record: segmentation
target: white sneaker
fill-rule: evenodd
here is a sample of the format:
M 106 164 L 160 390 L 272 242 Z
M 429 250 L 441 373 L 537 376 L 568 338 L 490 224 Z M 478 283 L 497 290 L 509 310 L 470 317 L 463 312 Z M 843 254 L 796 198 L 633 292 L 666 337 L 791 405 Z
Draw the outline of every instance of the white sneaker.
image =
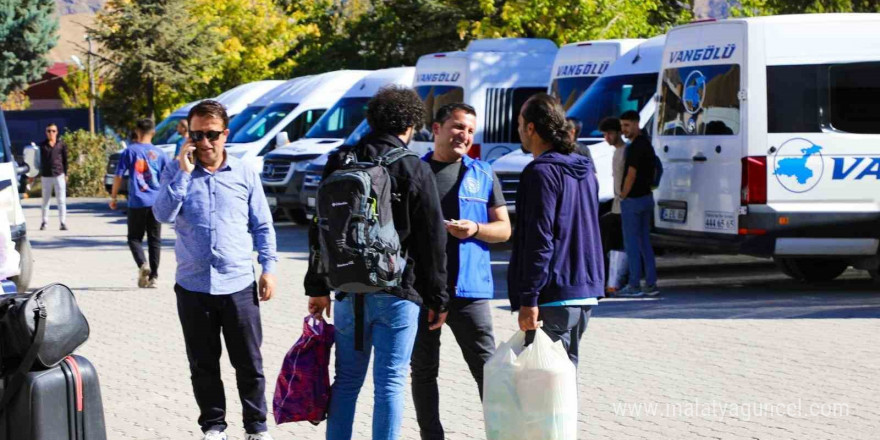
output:
M 225 432 L 223 432 L 215 430 L 212 430 L 205 432 L 202 440 L 227 440 L 227 436 Z
M 250 434 L 246 434 L 245 440 L 274 440 L 268 432 L 260 432 L 262 433 Z

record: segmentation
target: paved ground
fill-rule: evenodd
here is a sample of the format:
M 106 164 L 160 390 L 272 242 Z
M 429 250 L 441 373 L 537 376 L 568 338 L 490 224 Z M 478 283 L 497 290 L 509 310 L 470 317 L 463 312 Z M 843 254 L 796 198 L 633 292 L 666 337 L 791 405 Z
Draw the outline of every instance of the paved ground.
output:
M 662 299 L 606 300 L 598 307 L 581 348 L 583 354 L 579 377 L 580 439 L 880 439 L 880 295 L 862 273 L 851 271 L 835 283 L 809 286 L 786 280 L 768 261 L 739 257 L 675 257 L 661 258 L 661 287 L 665 291 Z M 180 327 L 173 298 L 174 232 L 167 227 L 159 290 L 137 290 L 135 268 L 126 245 L 124 215 L 107 210 L 103 200 L 70 200 L 70 232 L 58 231 L 54 211 L 51 229 L 38 232 L 39 207 L 32 199 L 25 204 L 36 261 L 35 287 L 60 280 L 74 288 L 92 327 L 91 339 L 80 353 L 92 360 L 100 373 L 109 439 L 197 439 L 197 409 L 192 396 Z M 303 228 L 279 224 L 279 297 L 263 306 L 264 347 L 269 399 L 283 356 L 300 334 L 307 304 L 300 284 L 306 267 L 306 235 Z M 482 417 L 477 392 L 449 331 L 443 337 L 441 404 L 450 439 L 484 438 Z M 239 405 L 231 365 L 224 359 L 232 438 L 242 439 Z M 296 424 L 270 428 L 277 439 L 323 438 L 324 425 Z M 362 392 L 356 423 L 356 438 L 369 439 L 372 387 L 368 384 Z M 507 339 L 515 330 L 515 320 L 503 300 L 496 300 L 494 316 L 498 340 Z M 419 439 L 411 401 L 408 396 L 402 439 Z M 504 280 L 506 251 L 496 254 L 496 279 Z M 499 283 L 497 297 L 504 297 L 504 284 Z

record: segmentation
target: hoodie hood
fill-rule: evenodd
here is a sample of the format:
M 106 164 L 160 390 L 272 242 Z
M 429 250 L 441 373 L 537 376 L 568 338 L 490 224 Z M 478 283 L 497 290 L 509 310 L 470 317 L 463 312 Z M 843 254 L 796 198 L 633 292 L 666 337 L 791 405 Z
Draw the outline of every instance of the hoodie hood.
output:
M 594 173 L 594 167 L 592 162 L 586 157 L 575 153 L 565 154 L 555 151 L 549 151 L 536 158 L 533 163 L 538 164 L 545 163 L 554 164 L 560 166 L 565 173 L 579 180 L 584 179 L 585 177 Z

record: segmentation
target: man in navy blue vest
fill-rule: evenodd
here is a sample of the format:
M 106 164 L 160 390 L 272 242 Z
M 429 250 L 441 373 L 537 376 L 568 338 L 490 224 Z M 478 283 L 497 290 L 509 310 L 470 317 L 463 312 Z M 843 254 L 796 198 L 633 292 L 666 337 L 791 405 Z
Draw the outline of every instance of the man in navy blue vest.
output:
M 447 323 L 452 330 L 482 396 L 483 366 L 493 353 L 495 347 L 489 301 L 495 295 L 488 244 L 508 241 L 511 231 L 509 217 L 499 181 L 488 163 L 470 158 L 467 154 L 471 147 L 476 126 L 476 113 L 473 107 L 460 103 L 442 106 L 437 112 L 432 127 L 434 150 L 423 158 L 431 167 L 436 179 L 447 230 L 449 234 L 446 248 L 449 297 Z M 412 392 L 422 439 L 444 439 L 444 432 L 439 416 L 438 386 L 437 382 L 440 352 L 440 330 L 431 330 L 424 316 L 420 321 L 412 358 Z M 423 307 L 422 314 L 426 315 L 429 311 Z

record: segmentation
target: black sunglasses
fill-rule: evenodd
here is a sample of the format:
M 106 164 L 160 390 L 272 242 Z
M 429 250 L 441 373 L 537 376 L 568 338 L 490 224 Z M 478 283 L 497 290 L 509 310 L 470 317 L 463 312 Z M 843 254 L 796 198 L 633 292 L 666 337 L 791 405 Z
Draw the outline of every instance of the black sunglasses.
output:
M 214 141 L 218 140 L 220 136 L 223 132 L 221 131 L 209 130 L 211 131 L 189 131 L 189 135 L 190 139 L 194 142 L 198 142 L 206 138 L 210 141 Z

